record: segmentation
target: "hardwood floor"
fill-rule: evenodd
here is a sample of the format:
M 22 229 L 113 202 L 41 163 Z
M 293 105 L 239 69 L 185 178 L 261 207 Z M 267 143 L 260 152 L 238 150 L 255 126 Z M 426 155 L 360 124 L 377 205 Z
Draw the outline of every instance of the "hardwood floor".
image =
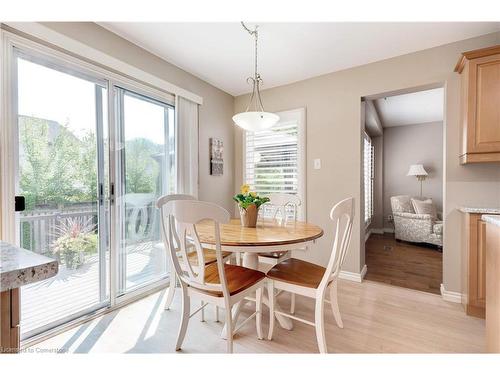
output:
M 344 324 L 343 330 L 337 327 L 330 307 L 325 309 L 325 320 L 327 344 L 330 353 L 477 353 L 485 351 L 485 335 L 484 320 L 465 315 L 461 305 L 443 301 L 440 296 L 369 281 L 357 283 L 340 279 L 339 284 L 339 304 Z M 173 353 L 181 314 L 180 307 L 180 292 L 176 294 L 171 310 L 163 310 L 166 294 L 162 291 L 111 313 L 34 345 L 30 349 L 36 353 L 58 348 L 71 353 Z M 314 328 L 294 321 L 294 330 L 286 331 L 277 324 L 272 341 L 257 340 L 255 325 L 254 321 L 246 325 L 235 335 L 234 353 L 318 353 Z M 182 353 L 226 353 L 226 342 L 220 338 L 223 322 L 214 322 L 214 307 L 209 305 L 206 312 L 206 322 L 201 322 L 198 315 L 190 320 Z M 310 299 L 297 295 L 296 314 L 310 320 L 314 318 L 314 302 Z M 277 298 L 282 306 L 289 307 L 289 294 L 282 294 Z M 268 327 L 268 310 L 264 307 L 263 328 L 266 335 Z M 250 314 L 250 307 L 243 309 L 242 319 Z M 192 308 L 200 306 L 198 300 L 192 300 Z
M 365 244 L 365 260 L 367 267 L 367 272 L 365 279 L 432 293 L 440 295 L 440 286 L 442 282 L 442 254 L 433 248 L 420 246 L 404 242 L 397 242 L 392 234 L 372 234 Z

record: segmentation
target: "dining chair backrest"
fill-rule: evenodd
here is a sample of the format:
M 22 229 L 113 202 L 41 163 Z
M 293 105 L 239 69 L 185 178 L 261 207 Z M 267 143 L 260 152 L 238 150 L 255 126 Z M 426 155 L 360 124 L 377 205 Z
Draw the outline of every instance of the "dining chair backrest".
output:
M 330 213 L 330 218 L 333 222 L 333 230 L 334 236 L 332 250 L 326 271 L 318 288 L 325 290 L 329 283 L 338 277 L 341 268 L 348 250 L 351 238 L 354 214 L 354 198 L 350 197 L 338 202 L 332 209 Z
M 158 199 L 156 203 L 157 208 L 162 209 L 169 201 L 176 200 L 198 200 L 193 196 L 185 194 L 170 194 L 168 195 L 164 195 L 159 198 Z
M 168 194 L 170 195 L 166 195 L 159 197 L 156 203 L 156 207 L 160 210 L 160 216 L 161 220 L 163 220 L 164 214 L 163 215 L 163 210 L 166 205 L 169 201 L 178 200 L 198 200 L 193 196 L 185 194 Z M 179 250 L 179 240 L 177 237 L 174 241 L 176 251 Z M 167 257 L 169 256 L 168 254 Z
M 279 217 L 283 219 L 288 219 L 287 215 L 287 211 L 293 210 L 293 218 L 296 222 L 298 214 L 298 209 L 301 204 L 301 200 L 297 195 L 284 193 L 273 193 L 266 196 L 271 200 L 263 205 L 263 217 L 269 217 L 275 219 Z M 270 211 L 269 215 L 266 214 Z
M 216 292 L 222 292 L 224 296 L 229 296 L 227 282 L 225 277 L 224 262 L 222 256 L 220 240 L 220 229 L 219 224 L 228 223 L 230 219 L 230 215 L 228 211 L 214 203 L 191 200 L 170 200 L 163 205 L 162 216 L 162 226 L 167 247 L 170 253 L 170 258 L 176 273 L 180 280 L 188 285 L 199 289 Z M 197 263 L 201 265 L 206 264 L 205 259 L 204 252 L 196 230 L 196 224 L 203 220 L 209 220 L 214 222 L 214 238 L 218 272 L 220 283 L 207 283 L 205 280 L 205 267 L 199 267 L 195 270 L 189 260 L 188 254 L 191 247 L 194 246 L 196 251 Z

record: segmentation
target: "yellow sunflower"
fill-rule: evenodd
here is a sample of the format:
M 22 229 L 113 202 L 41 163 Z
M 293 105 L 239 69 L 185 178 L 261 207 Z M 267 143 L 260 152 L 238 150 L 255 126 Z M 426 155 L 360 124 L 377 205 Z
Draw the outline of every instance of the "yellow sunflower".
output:
M 249 192 L 250 188 L 251 187 L 247 184 L 243 184 L 241 187 L 241 193 L 243 194 L 247 194 Z

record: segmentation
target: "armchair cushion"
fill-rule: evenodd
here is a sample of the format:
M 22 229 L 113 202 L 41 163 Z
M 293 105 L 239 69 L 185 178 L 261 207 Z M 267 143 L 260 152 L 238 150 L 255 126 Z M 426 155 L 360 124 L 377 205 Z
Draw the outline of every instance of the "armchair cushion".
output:
M 437 218 L 437 213 L 435 205 L 433 203 L 432 199 L 423 200 L 419 200 L 412 198 L 411 200 L 415 213 L 420 214 L 429 214 L 435 221 Z
M 395 196 L 390 198 L 391 204 L 392 209 L 393 213 L 400 212 L 415 213 L 415 212 L 412 205 L 410 197 L 405 195 L 401 195 L 403 196 Z

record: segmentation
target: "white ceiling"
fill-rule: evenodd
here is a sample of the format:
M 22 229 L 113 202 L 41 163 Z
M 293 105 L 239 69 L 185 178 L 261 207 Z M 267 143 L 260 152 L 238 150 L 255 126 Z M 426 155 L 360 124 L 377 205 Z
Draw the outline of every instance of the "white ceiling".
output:
M 406 94 L 377 99 L 374 102 L 377 113 L 383 128 L 443 121 L 444 101 L 444 88 L 433 89 Z
M 500 30 L 500 23 L 456 22 L 426 23 L 261 23 L 259 30 L 259 70 L 264 82 L 264 89 L 289 83 L 324 74 L 477 36 Z M 159 23 L 107 22 L 100 25 L 200 78 L 233 95 L 240 95 L 251 90 L 245 79 L 253 74 L 253 38 L 237 23 Z

